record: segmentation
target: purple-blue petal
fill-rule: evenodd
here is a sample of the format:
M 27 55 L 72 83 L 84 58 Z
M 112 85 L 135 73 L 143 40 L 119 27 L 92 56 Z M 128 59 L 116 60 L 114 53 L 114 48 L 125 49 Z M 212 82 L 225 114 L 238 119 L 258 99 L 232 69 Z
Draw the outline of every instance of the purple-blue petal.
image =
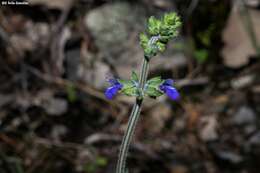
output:
M 113 86 L 117 87 L 120 91 L 123 87 L 123 85 L 122 84 L 118 82 L 118 83 Z
M 113 98 L 117 93 L 117 92 L 123 88 L 123 85 L 116 79 L 109 79 L 108 82 L 109 82 L 111 86 L 110 87 L 106 89 L 105 94 L 106 98 L 109 99 L 113 99 Z
M 165 92 L 165 85 L 161 84 L 159 87 L 161 91 Z
M 172 86 L 174 82 L 172 79 L 166 79 L 163 83 L 163 85 L 167 85 Z
M 115 85 L 119 83 L 117 79 L 111 78 L 113 79 L 108 79 L 108 83 L 109 82 L 111 86 Z
M 106 98 L 112 100 L 110 99 L 114 99 L 113 98 L 117 93 L 120 88 L 119 88 L 116 86 L 112 86 L 108 88 L 107 88 L 105 92 L 105 94 Z
M 166 86 L 164 90 L 164 91 L 169 98 L 173 100 L 177 100 L 180 96 L 179 92 L 173 87 L 171 86 Z

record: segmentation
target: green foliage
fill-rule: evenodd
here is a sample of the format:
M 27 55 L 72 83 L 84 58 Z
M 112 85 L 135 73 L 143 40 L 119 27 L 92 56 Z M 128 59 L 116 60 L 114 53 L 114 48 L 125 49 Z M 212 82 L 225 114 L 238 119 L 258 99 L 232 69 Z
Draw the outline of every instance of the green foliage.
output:
M 131 80 L 137 82 L 138 82 L 139 78 L 138 80 L 138 76 L 136 72 L 134 71 L 132 71 Z
M 138 84 L 135 80 L 125 80 L 119 79 L 119 81 L 122 85 L 123 83 L 123 87 L 120 92 L 128 96 L 139 96 L 139 91 L 137 87 L 137 83 Z M 132 74 L 132 78 L 138 77 Z
M 147 86 L 146 91 L 145 89 L 145 94 L 151 97 L 158 97 L 162 95 L 163 95 L 163 91 L 162 93 L 160 90 L 159 91 L 157 87 Z
M 142 48 L 145 49 L 147 47 L 149 40 L 148 36 L 146 34 L 142 33 L 140 35 L 140 43 Z
M 140 86 L 139 88 L 138 78 L 137 74 L 133 71 L 131 76 L 131 80 L 126 80 L 118 79 L 118 80 L 123 86 L 123 88 L 119 91 L 122 93 L 128 96 L 143 97 L 144 95 L 152 97 L 158 97 L 162 95 L 164 93 L 159 90 L 160 83 L 161 85 L 164 81 L 160 76 L 152 78 L 146 82 L 144 91 L 142 93 Z
M 93 173 L 97 172 L 98 169 L 107 165 L 108 161 L 107 162 L 107 158 L 101 156 L 97 156 L 99 157 L 95 157 L 97 158 L 92 162 L 87 163 L 84 167 L 84 171 L 87 173 Z
M 66 89 L 68 100 L 68 101 L 72 103 L 76 101 L 77 99 L 76 90 L 74 85 L 72 84 L 68 84 L 70 85 L 66 85 Z
M 159 35 L 160 33 L 160 29 L 162 25 L 162 22 L 154 17 L 155 16 L 151 16 L 148 20 L 148 33 L 151 35 Z
M 140 36 L 140 43 L 142 48 L 143 48 L 145 56 L 150 57 L 151 57 L 156 55 L 157 51 L 156 45 L 150 45 L 149 42 L 150 41 L 148 37 L 148 36 L 143 33 L 141 33 Z M 148 46 L 149 45 L 151 46 Z
M 215 24 L 211 24 L 205 31 L 202 31 L 197 33 L 197 37 L 198 37 L 200 41 L 203 45 L 208 47 L 211 46 L 212 42 L 211 41 L 212 38 L 214 33 L 216 32 L 216 28 Z
M 147 31 L 147 35 L 143 33 L 141 34 L 140 35 L 140 43 L 144 51 L 145 56 L 150 58 L 154 56 L 159 52 L 163 52 L 165 49 L 167 42 L 178 35 L 178 30 L 181 25 L 180 17 L 175 13 L 173 12 L 171 13 L 165 14 L 161 20 L 157 19 L 153 16 L 149 18 L 148 22 Z
M 103 167 L 107 165 L 107 158 L 106 158 L 102 156 L 97 156 L 95 160 L 93 162 L 87 163 L 84 167 L 84 171 L 87 173 L 95 173 L 98 169 Z
M 203 63 L 207 61 L 209 57 L 209 53 L 208 48 L 209 50 L 212 45 L 212 38 L 216 31 L 216 27 L 215 24 L 211 24 L 206 30 L 198 32 L 197 35 L 196 35 L 199 41 L 203 46 L 205 48 L 200 48 L 198 49 L 193 40 L 192 44 L 194 51 L 194 56 L 198 63 Z
M 159 51 L 162 52 L 164 51 L 166 47 L 164 43 L 158 42 L 156 44 Z
M 107 158 L 99 156 L 99 157 L 96 158 L 96 164 L 101 167 L 103 167 L 107 165 L 107 162 L 108 164 Z
M 164 82 L 163 78 L 162 80 L 161 77 L 162 76 L 159 76 L 152 78 L 146 82 L 147 85 L 156 86 L 160 85 L 163 81 Z
M 145 93 L 145 95 L 152 97 L 158 97 L 162 95 L 163 95 L 163 91 L 162 93 L 159 89 L 159 85 L 163 83 L 165 81 L 159 76 L 157 77 L 155 77 L 151 79 L 146 82 Z
M 128 87 L 122 90 L 122 94 L 123 93 L 128 96 L 139 96 L 139 92 L 137 88 L 138 87 L 132 86 L 130 87 Z
M 199 50 L 195 50 L 194 55 L 194 56 L 199 63 L 205 63 L 203 62 L 207 61 L 209 55 L 208 50 L 204 49 L 197 49 Z

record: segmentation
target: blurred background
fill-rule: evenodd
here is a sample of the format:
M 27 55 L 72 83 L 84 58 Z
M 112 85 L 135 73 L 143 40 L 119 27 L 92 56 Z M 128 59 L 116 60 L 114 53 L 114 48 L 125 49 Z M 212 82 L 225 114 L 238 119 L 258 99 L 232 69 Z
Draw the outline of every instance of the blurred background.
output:
M 176 103 L 163 96 L 156 100 L 146 98 L 141 117 L 130 150 L 128 165 L 132 173 L 260 173 L 260 78 L 260 0 L 120 0 L 45 0 L 3 1 L 0 7 L 0 173 L 114 173 L 120 143 L 135 99 L 120 95 L 111 101 L 106 100 L 103 93 L 108 85 L 105 78 L 113 76 L 128 79 L 133 69 L 138 71 L 142 63 L 143 52 L 139 45 L 139 33 L 145 31 L 147 17 L 153 15 L 160 18 L 165 12 L 175 11 L 180 15 L 183 22 L 179 37 L 168 44 L 167 51 L 152 59 L 149 77 L 159 76 L 176 79 L 175 85 L 181 93 L 181 99 Z

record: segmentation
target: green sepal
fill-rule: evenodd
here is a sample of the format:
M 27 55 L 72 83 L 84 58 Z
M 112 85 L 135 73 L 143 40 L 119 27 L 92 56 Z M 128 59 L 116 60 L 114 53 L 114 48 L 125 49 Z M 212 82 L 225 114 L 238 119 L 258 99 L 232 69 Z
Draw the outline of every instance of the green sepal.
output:
M 132 71 L 131 78 L 132 81 L 138 82 L 139 81 L 137 73 L 134 71 Z
M 128 96 L 139 96 L 139 92 L 137 88 L 135 86 L 131 87 L 123 88 L 121 91 L 122 93 Z
M 123 88 L 126 87 L 134 85 L 134 83 L 130 80 L 118 79 L 119 83 L 121 83 L 123 86 Z
M 143 48 L 145 56 L 147 57 L 151 57 L 155 56 L 157 52 L 156 45 L 153 45 L 156 47 L 153 47 L 149 45 L 148 46 L 149 39 L 147 35 L 143 33 L 141 33 L 140 36 L 140 43 L 142 48 Z
M 156 45 L 159 51 L 162 52 L 164 51 L 166 47 L 164 43 L 158 42 L 157 41 Z
M 158 88 L 159 87 L 154 87 L 149 85 L 146 87 L 145 94 L 151 97 L 158 97 L 162 95 L 163 95 L 163 91 L 162 93 Z
M 160 29 L 162 22 L 154 17 L 155 16 L 151 16 L 148 20 L 148 33 L 151 35 L 159 35 L 160 31 Z
M 157 53 L 162 52 L 165 50 L 167 42 L 178 35 L 178 30 L 181 25 L 180 17 L 174 12 L 166 14 L 160 19 L 156 19 L 153 15 L 148 19 L 147 30 L 147 35 L 143 33 L 141 34 L 140 35 L 140 42 L 142 47 L 144 51 L 145 57 L 149 57 L 150 58 L 156 55 Z M 156 41 L 157 42 L 151 44 L 149 42 L 153 36 L 158 37 L 160 38 Z
M 180 18 L 175 12 L 170 12 L 172 13 L 168 13 L 164 15 L 163 19 L 163 23 L 167 25 L 173 25 L 177 26 L 177 27 L 181 25 Z
M 139 92 L 137 86 L 136 87 L 136 82 L 132 80 L 124 80 L 120 79 L 118 80 L 123 86 L 123 87 L 120 91 L 120 93 L 122 93 L 128 96 L 139 96 Z
M 141 33 L 140 36 L 140 41 L 141 47 L 145 50 L 146 49 L 148 45 L 149 39 L 147 35 L 143 33 Z
M 150 86 L 157 87 L 165 81 L 162 79 L 161 80 L 161 76 L 158 76 L 150 79 L 146 82 L 147 86 Z
M 154 98 L 158 97 L 162 95 L 163 95 L 163 91 L 162 93 L 159 89 L 160 84 L 161 84 L 165 81 L 159 76 L 157 77 L 152 78 L 146 82 L 145 93 L 145 95 L 147 95 Z

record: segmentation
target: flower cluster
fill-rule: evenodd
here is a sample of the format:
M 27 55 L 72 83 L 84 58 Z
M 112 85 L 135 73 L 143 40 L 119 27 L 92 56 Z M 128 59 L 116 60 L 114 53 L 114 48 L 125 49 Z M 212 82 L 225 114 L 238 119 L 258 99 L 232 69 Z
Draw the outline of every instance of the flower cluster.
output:
M 173 85 L 173 80 L 171 79 L 162 80 L 160 77 L 156 77 L 147 81 L 144 91 L 145 95 L 155 98 L 160 96 L 164 93 L 172 100 L 176 100 L 180 97 L 179 93 Z M 129 81 L 114 79 L 109 79 L 108 82 L 109 82 L 111 86 L 106 89 L 105 94 L 106 98 L 112 100 L 119 91 L 127 95 L 132 96 L 138 96 L 138 83 L 135 82 L 137 81 Z M 129 84 L 132 83 L 132 85 Z
M 140 42 L 143 49 L 146 57 L 151 57 L 155 56 L 158 52 L 163 52 L 165 49 L 167 42 L 178 35 L 178 29 L 181 25 L 180 19 L 177 15 L 177 14 L 173 12 L 174 13 L 165 14 L 161 20 L 157 19 L 153 16 L 149 18 L 148 23 L 147 30 L 147 34 L 142 33 L 141 35 L 140 33 Z

